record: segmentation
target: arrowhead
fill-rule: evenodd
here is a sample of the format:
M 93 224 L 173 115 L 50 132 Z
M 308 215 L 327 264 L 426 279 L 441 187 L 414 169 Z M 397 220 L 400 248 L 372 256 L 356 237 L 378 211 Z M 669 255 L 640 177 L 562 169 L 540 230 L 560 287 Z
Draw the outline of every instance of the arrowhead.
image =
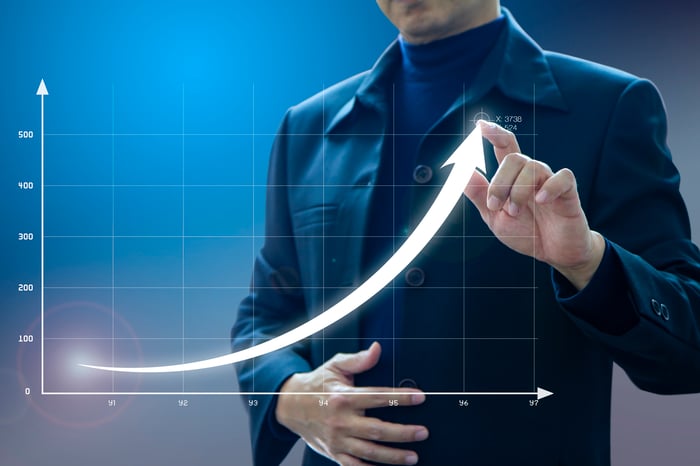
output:
M 554 393 L 539 387 L 537 389 L 537 399 L 539 400 L 543 399 L 552 395 L 554 395 Z
M 443 167 L 453 164 L 457 166 L 467 166 L 471 168 L 479 168 L 482 172 L 486 173 L 485 163 L 485 159 L 483 147 L 483 142 L 480 125 L 476 125 L 476 127 L 457 148 L 442 166 Z
M 36 92 L 36 95 L 43 95 L 41 96 L 47 95 L 49 94 L 46 87 L 44 80 L 42 79 Z

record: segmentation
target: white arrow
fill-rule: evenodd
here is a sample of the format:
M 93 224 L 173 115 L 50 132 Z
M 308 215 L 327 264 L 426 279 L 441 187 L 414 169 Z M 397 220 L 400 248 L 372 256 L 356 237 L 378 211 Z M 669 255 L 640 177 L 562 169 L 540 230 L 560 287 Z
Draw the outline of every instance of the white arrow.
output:
M 437 232 L 463 195 L 463 191 L 475 169 L 479 168 L 485 172 L 485 164 L 482 137 L 479 124 L 476 127 L 442 166 L 455 165 L 434 202 L 424 217 L 412 233 L 392 256 L 375 273 L 343 299 L 316 317 L 293 329 L 272 339 L 246 349 L 229 354 L 204 360 L 172 365 L 145 367 L 112 367 L 80 364 L 85 367 L 114 372 L 145 373 L 166 373 L 198 370 L 226 365 L 258 357 L 292 345 L 334 324 L 354 311 L 375 295 L 396 277 L 424 248 Z
M 45 252 L 45 223 L 44 180 L 44 97 L 49 94 L 43 79 L 42 78 L 35 94 L 41 96 L 41 160 L 40 175 L 41 191 L 40 195 L 41 241 L 40 247 L 41 269 L 40 273 L 41 287 L 40 305 L 41 307 L 41 377 L 42 393 L 44 389 L 44 329 L 45 293 L 44 288 L 45 268 L 44 264 Z

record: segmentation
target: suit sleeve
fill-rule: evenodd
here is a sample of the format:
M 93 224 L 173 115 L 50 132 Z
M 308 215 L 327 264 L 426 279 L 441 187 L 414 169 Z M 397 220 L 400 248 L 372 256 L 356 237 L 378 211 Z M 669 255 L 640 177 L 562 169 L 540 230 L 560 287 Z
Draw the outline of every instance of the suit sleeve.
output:
M 634 80 L 621 94 L 610 120 L 587 212 L 590 225 L 606 237 L 606 251 L 601 265 L 587 286 L 578 293 L 557 271 L 552 272 L 557 300 L 573 321 L 586 335 L 602 344 L 638 387 L 647 391 L 664 394 L 700 392 L 700 254 L 696 245 L 691 242 L 688 215 L 679 191 L 680 178 L 666 145 L 666 118 L 662 101 L 654 85 L 644 80 Z
M 235 351 L 255 345 L 279 335 L 305 321 L 305 305 L 300 286 L 299 270 L 289 212 L 286 149 L 286 139 L 289 112 L 283 122 L 271 151 L 266 198 L 265 242 L 256 259 L 249 293 L 240 304 L 236 321 L 232 330 L 232 346 Z M 270 354 L 236 364 L 240 389 L 244 392 L 276 392 L 288 377 L 297 372 L 305 372 L 310 370 L 307 344 L 299 343 Z M 249 411 L 251 439 L 255 465 L 264 466 L 279 464 L 299 438 L 277 422 L 274 413 L 276 396 L 250 396 L 258 401 L 258 406 L 245 405 Z

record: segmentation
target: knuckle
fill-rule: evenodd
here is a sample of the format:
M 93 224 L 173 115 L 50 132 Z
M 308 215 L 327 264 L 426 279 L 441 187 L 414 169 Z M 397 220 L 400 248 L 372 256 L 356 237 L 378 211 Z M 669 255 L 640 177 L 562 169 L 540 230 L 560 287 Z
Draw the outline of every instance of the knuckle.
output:
M 339 451 L 342 444 L 342 438 L 338 431 L 335 429 L 330 428 L 326 428 L 324 434 L 325 439 L 324 439 L 328 449 L 331 451 Z
M 524 165 L 527 161 L 526 156 L 523 155 L 519 153 L 514 152 L 507 154 L 504 158 L 504 163 Z
M 532 159 L 528 159 L 525 163 L 525 168 L 528 169 L 529 173 L 534 173 L 547 167 L 544 163 L 537 160 Z
M 370 444 L 365 448 L 364 452 L 367 458 L 367 459 L 376 460 L 380 459 L 381 450 L 379 448 L 376 444 Z
M 344 442 L 346 434 L 345 424 L 341 420 L 335 419 L 334 420 L 328 419 L 323 427 L 323 435 L 329 448 L 334 450 L 338 450 Z
M 541 168 L 550 173 L 554 173 L 553 172 L 550 166 L 546 163 L 542 161 L 537 161 L 537 162 Z
M 336 353 L 335 355 L 328 360 L 325 364 L 330 365 L 332 365 L 338 363 L 342 363 L 351 358 L 351 354 L 345 353 Z
M 573 180 L 575 179 L 574 174 L 572 170 L 568 168 L 563 168 L 561 171 L 565 177 L 570 179 Z
M 371 426 L 367 432 L 367 436 L 369 440 L 378 441 L 382 439 L 383 437 L 383 429 L 382 429 L 378 426 Z
M 549 165 L 544 162 L 537 160 L 531 159 L 527 161 L 525 169 L 523 170 L 529 177 L 534 178 L 550 177 L 553 173 Z
M 325 364 L 328 364 L 332 362 L 336 362 L 343 359 L 343 358 L 347 356 L 346 354 L 342 353 L 336 353 L 336 354 L 331 357 L 331 358 L 327 360 Z
M 350 397 L 342 393 L 333 393 L 328 396 L 328 400 L 329 404 L 338 408 L 343 408 L 347 407 L 350 403 Z
M 335 435 L 345 427 L 345 417 L 337 415 L 331 415 L 326 418 L 325 425 L 327 430 L 330 435 Z
M 406 464 L 404 463 L 405 457 L 405 452 L 399 451 L 393 451 L 389 454 L 385 456 L 387 456 L 386 460 L 391 463 L 394 464 Z
M 415 440 L 415 433 L 414 429 L 410 428 L 412 429 L 405 428 L 400 431 L 399 435 L 400 441 L 405 442 L 411 442 Z
M 577 184 L 575 176 L 573 172 L 569 168 L 565 168 L 558 171 L 556 175 L 557 185 L 563 189 L 567 191 L 571 189 L 577 189 Z

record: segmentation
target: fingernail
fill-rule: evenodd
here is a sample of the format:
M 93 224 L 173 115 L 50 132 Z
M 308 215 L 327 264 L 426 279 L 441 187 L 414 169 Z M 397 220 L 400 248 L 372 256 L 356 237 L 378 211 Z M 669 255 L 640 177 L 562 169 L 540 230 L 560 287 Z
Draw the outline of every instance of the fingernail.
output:
M 498 198 L 492 195 L 488 197 L 487 202 L 487 207 L 491 210 L 497 210 L 499 207 L 500 202 Z
M 484 120 L 480 120 L 478 121 L 489 128 L 496 128 L 497 125 L 494 123 L 490 121 Z
M 411 400 L 413 404 L 419 404 L 424 402 L 425 400 L 425 395 L 422 393 L 416 393 L 411 396 Z
M 510 216 L 514 217 L 518 215 L 519 211 L 519 207 L 515 204 L 513 202 L 509 202 L 508 208 L 508 212 Z
M 413 454 L 408 454 L 405 458 L 405 464 L 409 465 L 413 465 L 417 464 L 418 460 L 418 459 L 417 455 Z
M 428 432 L 426 429 L 422 429 L 418 431 L 417 431 L 415 435 L 415 440 L 418 441 L 422 441 L 428 438 Z
M 538 192 L 535 197 L 535 201 L 538 203 L 543 203 L 547 200 L 548 194 L 546 191 L 542 190 Z

